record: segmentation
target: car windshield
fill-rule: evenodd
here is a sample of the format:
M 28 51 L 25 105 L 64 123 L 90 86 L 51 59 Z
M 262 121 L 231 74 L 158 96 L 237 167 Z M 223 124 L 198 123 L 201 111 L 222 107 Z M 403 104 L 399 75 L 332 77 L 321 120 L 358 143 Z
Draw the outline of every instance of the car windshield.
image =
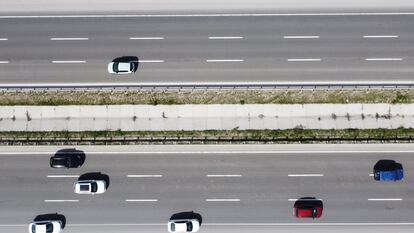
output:
M 97 190 L 97 183 L 96 182 L 92 182 L 91 185 L 91 190 L 92 192 L 96 192 Z
M 134 69 L 134 63 L 131 62 L 130 65 L 130 71 L 133 71 Z
M 55 157 L 53 160 L 53 164 L 56 166 L 63 166 L 67 164 L 67 159 L 63 157 Z
M 119 63 L 115 62 L 113 64 L 113 71 L 115 72 L 119 72 L 118 68 L 118 64 Z
M 46 232 L 48 233 L 52 233 L 53 231 L 53 224 L 52 223 L 48 223 L 46 226 Z

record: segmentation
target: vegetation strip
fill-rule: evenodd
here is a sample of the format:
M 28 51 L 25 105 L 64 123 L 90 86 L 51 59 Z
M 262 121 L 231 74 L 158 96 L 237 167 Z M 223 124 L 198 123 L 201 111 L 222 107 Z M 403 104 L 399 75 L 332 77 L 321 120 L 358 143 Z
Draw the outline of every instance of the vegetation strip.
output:
M 404 90 L 370 89 L 368 90 L 256 90 L 224 90 L 220 91 L 210 90 L 174 91 L 136 91 L 132 90 L 118 91 L 14 91 L 4 91 L 0 93 L 0 105 L 107 105 L 141 104 L 156 105 L 189 104 L 313 104 L 328 103 L 335 104 L 358 103 L 386 103 L 395 104 L 414 103 L 414 90 L 410 89 Z
M 223 143 L 227 144 L 236 143 L 337 143 L 346 142 L 350 143 L 387 142 L 411 142 L 414 138 L 414 129 L 402 129 L 374 129 L 360 130 L 356 129 L 338 130 L 313 130 L 301 129 L 279 130 L 240 130 L 218 131 L 214 130 L 206 131 L 135 131 L 131 132 L 121 131 L 55 132 L 0 132 L 0 144 L 15 145 L 63 145 L 86 144 L 94 144 L 98 145 L 107 144 L 187 144 L 191 143 L 200 144 L 212 144 Z

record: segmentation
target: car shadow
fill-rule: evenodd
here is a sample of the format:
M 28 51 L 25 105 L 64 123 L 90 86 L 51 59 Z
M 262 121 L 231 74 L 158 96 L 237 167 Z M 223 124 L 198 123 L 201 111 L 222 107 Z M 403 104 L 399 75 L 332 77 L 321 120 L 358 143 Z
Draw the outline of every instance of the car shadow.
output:
M 197 219 L 199 222 L 201 227 L 202 221 L 202 216 L 198 213 L 193 212 L 195 211 L 188 211 L 186 212 L 182 212 L 174 214 L 170 217 L 170 220 L 185 219 Z
M 62 222 L 62 229 L 64 229 L 66 224 L 66 217 L 64 215 L 56 213 L 49 213 L 47 214 L 38 215 L 32 220 L 35 221 L 43 221 L 58 220 Z
M 294 205 L 308 205 L 317 206 L 323 208 L 323 204 L 322 200 L 320 200 L 315 197 L 302 197 L 297 200 L 296 201 Z
M 100 172 L 89 172 L 91 173 L 86 173 L 79 176 L 78 181 L 87 180 L 104 180 L 106 183 L 106 188 L 107 190 L 110 184 L 110 180 L 109 176 Z
M 374 170 L 394 170 L 399 164 L 402 168 L 402 165 L 398 163 L 397 164 L 395 160 L 379 160 L 374 166 Z
M 139 58 L 136 56 L 121 56 L 123 57 L 119 57 L 112 60 L 112 62 L 130 62 L 134 63 L 134 72 L 136 72 L 138 68 L 139 64 Z
M 81 159 L 81 167 L 84 163 L 86 158 L 86 155 L 84 151 L 73 148 L 65 148 L 57 151 L 54 156 L 67 156 L 74 155 L 72 156 L 79 155 Z

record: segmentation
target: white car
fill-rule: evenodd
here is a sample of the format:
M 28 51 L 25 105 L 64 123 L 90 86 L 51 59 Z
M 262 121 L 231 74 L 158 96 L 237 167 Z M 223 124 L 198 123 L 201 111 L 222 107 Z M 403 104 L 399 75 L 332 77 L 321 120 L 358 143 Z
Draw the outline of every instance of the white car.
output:
M 174 220 L 170 220 L 168 223 L 168 231 L 172 233 L 189 232 L 196 232 L 199 230 L 200 226 L 200 224 L 198 220 L 196 219 L 178 219 Z
M 135 63 L 133 62 L 112 62 L 108 64 L 108 72 L 111 74 L 130 74 L 135 72 Z
M 61 232 L 62 228 L 62 222 L 58 220 L 51 220 L 47 221 L 35 221 L 29 224 L 29 233 L 57 233 Z
M 74 183 L 74 189 L 75 193 L 80 194 L 101 194 L 105 192 L 106 190 L 106 182 L 103 180 L 81 180 Z

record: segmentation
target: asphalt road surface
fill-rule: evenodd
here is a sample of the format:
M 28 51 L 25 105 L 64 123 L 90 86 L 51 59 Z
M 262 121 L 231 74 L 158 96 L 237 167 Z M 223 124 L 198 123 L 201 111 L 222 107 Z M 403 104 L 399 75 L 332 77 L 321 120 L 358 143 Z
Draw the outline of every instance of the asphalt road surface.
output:
M 285 229 L 301 232 L 310 230 L 321 232 L 328 232 L 333 229 L 371 231 L 381 232 L 387 229 L 400 229 L 402 233 L 413 229 L 414 186 L 411 181 L 414 168 L 414 159 L 411 152 L 406 151 L 362 152 L 355 151 L 345 152 L 338 150 L 338 152 L 327 153 L 307 151 L 288 153 L 281 152 L 275 153 L 171 153 L 86 153 L 86 162 L 81 168 L 65 170 L 53 169 L 49 167 L 49 157 L 53 154 L 43 153 L 1 154 L 0 173 L 0 229 L 7 229 L 11 232 L 20 232 L 36 215 L 57 212 L 67 218 L 66 232 L 112 232 L 122 229 L 122 233 L 140 229 L 157 232 L 165 232 L 167 221 L 172 214 L 185 211 L 194 211 L 202 215 L 202 232 L 234 232 L 238 229 L 247 232 L 258 229 L 264 232 Z M 78 176 L 90 172 L 100 172 L 110 177 L 110 182 L 107 192 L 101 195 L 77 195 L 73 193 L 73 183 Z M 373 180 L 371 176 L 373 166 L 379 159 L 393 159 L 403 164 L 406 176 L 404 181 L 380 183 Z M 292 216 L 293 200 L 302 197 L 314 197 L 322 199 L 324 203 L 324 212 L 322 218 L 316 220 L 306 219 L 297 219 Z
M 284 16 L 179 17 L 143 17 L 43 18 L 0 18 L 0 84 L 35 84 L 56 83 L 60 84 L 89 83 L 168 83 L 172 84 L 193 83 L 303 83 L 388 82 L 414 82 L 413 50 L 414 35 L 412 31 L 413 15 L 296 15 Z M 119 56 L 137 56 L 139 60 L 139 70 L 133 75 L 110 75 L 107 71 L 107 64 Z

